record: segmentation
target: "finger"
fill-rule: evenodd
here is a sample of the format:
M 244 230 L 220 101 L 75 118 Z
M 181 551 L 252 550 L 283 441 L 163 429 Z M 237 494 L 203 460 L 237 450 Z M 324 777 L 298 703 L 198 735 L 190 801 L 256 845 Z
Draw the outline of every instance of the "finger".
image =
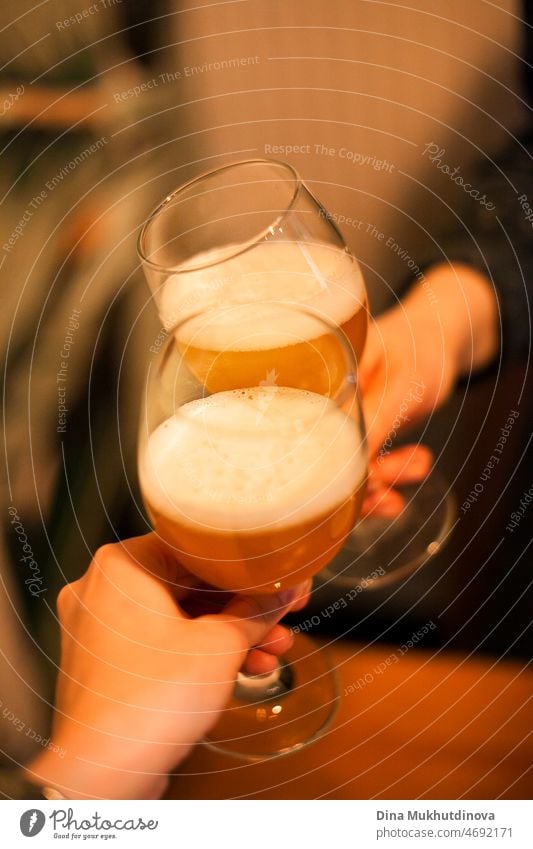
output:
M 223 618 L 238 631 L 250 648 L 261 643 L 269 632 L 283 617 L 290 610 L 293 603 L 301 596 L 302 590 L 300 585 L 277 594 L 251 597 L 243 596 L 235 596 L 217 618 Z
M 377 454 L 388 436 L 391 429 L 391 424 L 395 417 L 398 406 L 393 384 L 393 377 L 389 381 L 388 386 L 383 374 L 370 385 L 367 392 L 362 396 L 362 403 L 369 454 L 371 458 Z
M 373 463 L 370 470 L 370 477 L 385 484 L 394 484 L 398 485 L 418 482 L 427 476 L 431 470 L 433 462 L 433 454 L 427 446 L 420 444 L 409 444 L 398 448 L 387 454 L 381 454 L 378 461 Z
M 201 616 L 223 612 L 232 599 L 234 594 L 227 591 L 218 590 L 208 584 L 200 584 L 192 589 L 187 598 L 181 600 L 181 607 L 188 615 L 194 618 Z M 308 603 L 312 586 L 312 578 L 294 588 L 295 599 L 291 606 L 291 611 L 296 611 L 301 609 Z
M 424 415 L 424 409 L 421 403 L 409 397 L 413 390 L 405 382 L 405 376 L 392 366 L 388 377 L 381 372 L 372 383 L 368 392 L 363 398 L 362 402 L 366 425 L 370 456 L 372 457 L 379 453 L 380 458 L 390 456 L 393 443 L 403 432 L 418 422 Z
M 362 508 L 362 515 L 373 517 L 393 518 L 401 513 L 405 505 L 405 499 L 398 491 L 391 488 L 377 486 L 368 490 Z
M 278 624 L 268 633 L 260 644 L 255 647 L 271 655 L 279 656 L 290 649 L 294 641 L 294 634 L 287 628 Z
M 311 595 L 312 586 L 313 582 L 311 578 L 309 580 L 300 585 L 300 593 L 291 606 L 291 612 L 295 612 L 300 610 L 304 608 L 308 603 Z
M 181 609 L 190 617 L 195 618 L 210 614 L 215 614 L 221 612 L 234 595 L 225 591 L 219 591 L 205 584 L 199 582 L 198 586 L 191 588 L 189 594 L 183 595 L 179 600 Z
M 376 371 L 384 359 L 385 354 L 383 341 L 375 323 L 369 326 L 363 354 L 360 365 L 358 377 L 360 389 L 363 394 L 368 391 L 369 386 Z
M 257 649 L 253 649 L 248 654 L 242 669 L 245 674 L 251 676 L 268 674 L 274 671 L 278 666 L 278 661 L 274 656 Z
M 370 457 L 375 456 L 393 429 L 395 434 L 411 422 L 411 411 L 402 411 L 402 419 L 399 415 L 404 398 L 405 388 L 402 376 L 393 363 L 389 364 L 385 361 L 381 361 L 362 393 L 362 405 L 367 434 L 369 453 Z
M 179 553 L 160 538 L 155 531 L 144 535 L 127 539 L 116 544 L 117 556 L 127 557 L 128 561 L 163 582 L 175 598 L 179 600 L 189 593 L 190 589 L 198 585 L 199 581 L 179 561 Z

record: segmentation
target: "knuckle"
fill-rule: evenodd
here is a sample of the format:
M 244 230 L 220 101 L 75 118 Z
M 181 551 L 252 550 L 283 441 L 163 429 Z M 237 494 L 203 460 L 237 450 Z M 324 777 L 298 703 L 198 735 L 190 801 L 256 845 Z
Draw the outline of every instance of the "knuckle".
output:
M 72 584 L 67 584 L 62 588 L 58 594 L 56 604 L 59 620 L 64 621 L 71 609 L 73 600 Z
M 99 547 L 94 554 L 93 559 L 93 563 L 104 566 L 116 557 L 121 545 L 114 543 L 108 543 Z
M 115 565 L 119 562 L 119 558 L 121 551 L 121 545 L 118 543 L 108 543 L 99 547 L 94 554 L 88 570 L 88 575 L 90 578 L 100 574 L 109 574 Z
M 66 599 L 67 589 L 68 588 L 64 587 L 59 591 L 56 602 L 56 607 L 59 617 L 62 619 L 66 611 L 66 607 L 67 603 Z
M 214 624 L 216 628 L 220 628 L 222 621 L 224 624 L 224 638 L 223 643 L 226 653 L 242 655 L 250 649 L 250 642 L 246 634 L 246 630 L 239 619 L 222 617 L 218 614 L 213 614 L 202 617 L 203 622 L 210 622 Z M 208 653 L 211 650 L 213 645 L 211 631 L 206 634 L 202 627 L 202 636 L 206 639 L 205 648 Z

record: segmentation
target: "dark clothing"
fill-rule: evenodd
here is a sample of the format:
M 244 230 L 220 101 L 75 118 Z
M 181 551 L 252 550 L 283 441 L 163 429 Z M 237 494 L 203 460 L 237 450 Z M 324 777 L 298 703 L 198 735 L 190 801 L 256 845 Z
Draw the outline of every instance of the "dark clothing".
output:
M 22 775 L 18 770 L 0 770 L 0 799 L 31 800 L 42 800 L 45 798 L 38 787 L 25 780 Z
M 443 257 L 450 261 L 463 261 L 473 266 L 492 280 L 498 298 L 501 324 L 502 356 L 507 357 L 525 357 L 531 346 L 531 303 L 533 296 L 533 136 L 529 133 L 526 138 L 514 141 L 496 162 L 485 164 L 469 177 L 469 182 L 496 207 L 490 212 L 476 200 L 472 200 L 458 222 L 457 228 L 445 234 L 440 241 L 441 254 L 433 260 L 441 262 Z
M 496 161 L 486 161 L 469 175 L 468 180 L 477 193 L 477 197 L 486 196 L 487 202 L 494 205 L 494 209 L 490 211 L 476 199 L 471 198 L 458 219 L 457 227 L 446 233 L 439 241 L 440 252 L 435 254 L 426 265 L 445 260 L 466 262 L 490 278 L 495 288 L 499 304 L 501 327 L 502 353 L 504 357 L 525 357 L 531 348 L 531 304 L 533 297 L 533 124 L 530 117 L 533 100 L 533 0 L 526 0 L 524 7 L 525 26 L 524 31 L 524 80 L 525 94 L 530 105 L 528 111 L 529 127 L 521 138 L 511 140 L 502 155 Z

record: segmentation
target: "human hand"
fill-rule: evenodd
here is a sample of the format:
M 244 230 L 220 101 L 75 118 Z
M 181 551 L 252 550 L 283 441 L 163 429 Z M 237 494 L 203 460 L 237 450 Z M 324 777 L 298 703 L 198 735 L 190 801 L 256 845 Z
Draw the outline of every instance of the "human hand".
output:
M 273 596 L 251 598 L 232 596 L 218 612 L 190 617 L 183 606 L 195 599 L 195 580 L 163 547 L 154 533 L 100 548 L 84 576 L 62 589 L 57 602 L 62 635 L 61 666 L 58 679 L 52 741 L 66 755 L 62 758 L 48 748 L 25 769 L 30 780 L 59 789 L 68 798 L 155 798 L 163 794 L 167 774 L 213 726 L 230 697 L 236 676 L 249 654 L 248 672 L 266 672 L 273 666 L 271 655 L 287 651 L 293 637 L 276 623 L 291 609 L 298 609 L 307 601 L 309 583 Z
M 458 378 L 484 366 L 493 358 L 498 349 L 497 304 L 491 283 L 475 270 L 462 264 L 450 265 L 441 264 L 429 270 L 424 281 L 416 283 L 403 301 L 382 316 L 370 327 L 360 370 L 360 381 L 371 456 L 375 456 L 388 439 L 392 443 L 398 432 L 428 416 L 448 398 Z
M 448 396 L 456 380 L 455 360 L 443 342 L 440 346 L 418 305 L 399 304 L 370 326 L 360 372 L 360 385 L 367 429 L 370 460 L 367 493 L 363 507 L 363 514 L 391 517 L 398 515 L 404 507 L 404 500 L 397 487 L 422 480 L 429 473 L 432 463 L 432 454 L 426 446 L 415 444 L 405 445 L 398 448 L 395 444 L 402 432 L 432 413 Z
M 400 433 L 429 416 L 446 401 L 459 377 L 487 364 L 495 354 L 498 346 L 497 303 L 490 283 L 480 274 L 466 265 L 442 265 L 429 269 L 425 280 L 414 285 L 405 300 L 381 317 L 370 327 L 360 370 L 360 380 L 370 453 L 369 494 L 365 501 L 364 511 L 395 516 L 401 509 L 404 501 L 392 487 L 417 481 L 426 476 L 431 466 L 431 454 L 423 445 L 408 445 L 394 450 L 394 442 Z

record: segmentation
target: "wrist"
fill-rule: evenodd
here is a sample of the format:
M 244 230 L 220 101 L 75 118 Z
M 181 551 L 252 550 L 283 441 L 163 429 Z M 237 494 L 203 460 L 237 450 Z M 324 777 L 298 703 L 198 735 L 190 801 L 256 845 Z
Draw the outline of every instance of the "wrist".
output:
M 40 754 L 25 767 L 25 778 L 38 787 L 52 788 L 68 799 L 135 799 L 157 799 L 164 793 L 167 783 L 167 775 L 143 773 L 137 764 L 145 762 L 137 753 L 135 764 L 129 764 L 127 757 L 111 759 L 107 750 L 105 758 L 99 757 L 95 750 L 84 747 L 87 756 L 81 754 L 81 750 L 72 745 L 61 747 L 66 754 L 62 757 L 57 751 L 47 750 Z
M 448 367 L 456 379 L 488 364 L 498 352 L 499 342 L 497 300 L 489 280 L 474 268 L 462 263 L 442 264 L 428 268 L 424 281 L 418 282 L 406 299 L 406 307 L 413 314 L 412 321 L 424 326 L 426 335 L 441 339 Z

